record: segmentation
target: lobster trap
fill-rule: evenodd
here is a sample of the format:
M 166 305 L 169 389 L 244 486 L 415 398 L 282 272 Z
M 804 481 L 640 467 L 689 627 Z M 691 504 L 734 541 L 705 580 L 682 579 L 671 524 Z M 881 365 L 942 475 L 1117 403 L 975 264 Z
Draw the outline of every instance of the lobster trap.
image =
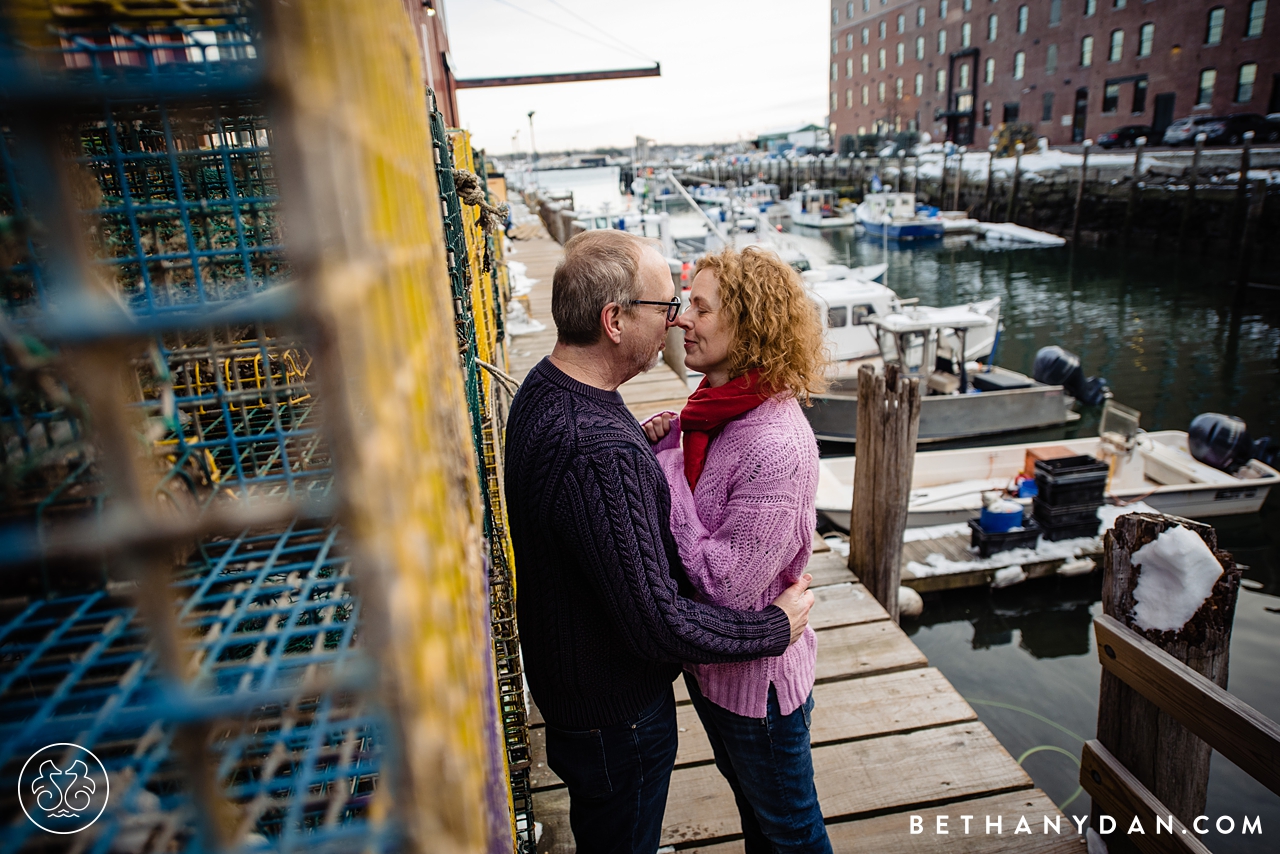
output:
M 517 736 L 524 726 L 510 592 L 510 549 L 494 470 L 500 422 L 476 363 L 501 361 L 492 274 L 479 309 L 454 302 L 440 204 L 449 200 L 423 156 L 434 145 L 416 66 L 417 41 L 396 0 L 328 0 L 296 6 L 239 2 L 86 2 L 27 3 L 5 19 L 0 71 L 0 491 L 0 773 L 18 774 L 31 752 L 55 741 L 87 747 L 103 763 L 110 791 L 100 818 L 76 837 L 50 836 L 25 820 L 11 788 L 3 797 L 5 851 L 512 850 L 515 813 L 529 838 L 527 769 Z M 486 334 L 487 349 L 458 349 L 459 313 Z

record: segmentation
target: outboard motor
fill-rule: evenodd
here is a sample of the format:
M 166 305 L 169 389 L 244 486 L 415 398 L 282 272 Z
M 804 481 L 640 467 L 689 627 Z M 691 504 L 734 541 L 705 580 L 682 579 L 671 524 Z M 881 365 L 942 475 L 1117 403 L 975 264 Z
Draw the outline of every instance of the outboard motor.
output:
M 1062 385 L 1068 394 L 1088 406 L 1099 406 L 1113 395 L 1107 384 L 1105 378 L 1084 376 L 1078 356 L 1056 345 L 1052 345 L 1040 349 L 1036 355 L 1033 367 L 1033 378 L 1038 382 L 1050 385 Z
M 1280 448 L 1272 448 L 1268 436 L 1253 442 L 1242 419 L 1217 413 L 1203 413 L 1193 419 L 1188 432 L 1189 450 L 1196 460 L 1225 472 L 1232 473 L 1251 459 L 1256 458 L 1269 465 L 1273 465 L 1280 454 Z

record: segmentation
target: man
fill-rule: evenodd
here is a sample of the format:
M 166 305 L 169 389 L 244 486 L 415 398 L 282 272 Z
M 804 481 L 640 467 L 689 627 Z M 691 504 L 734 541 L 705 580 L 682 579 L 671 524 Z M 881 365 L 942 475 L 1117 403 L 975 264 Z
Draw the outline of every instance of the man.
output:
M 645 241 L 620 231 L 583 232 L 569 241 L 553 279 L 552 312 L 558 329 L 554 351 L 531 371 L 514 400 L 508 422 L 505 483 L 517 571 L 517 612 L 528 685 L 545 719 L 548 763 L 567 785 L 570 797 L 570 821 L 579 853 L 653 854 L 657 848 L 678 739 L 672 683 L 684 662 L 717 663 L 780 655 L 803 631 L 813 599 L 807 575 L 761 612 L 743 612 L 695 602 L 669 527 L 670 493 L 646 437 L 616 391 L 621 384 L 655 363 L 678 306 L 666 261 Z

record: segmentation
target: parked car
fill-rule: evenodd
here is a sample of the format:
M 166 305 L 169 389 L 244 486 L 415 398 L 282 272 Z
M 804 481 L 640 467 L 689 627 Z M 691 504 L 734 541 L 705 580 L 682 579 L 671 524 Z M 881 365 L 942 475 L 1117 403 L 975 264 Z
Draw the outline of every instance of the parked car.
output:
M 1153 127 L 1145 125 L 1126 125 L 1113 130 L 1099 134 L 1097 138 L 1097 144 L 1104 149 L 1109 149 L 1113 147 L 1132 147 L 1140 137 L 1147 137 L 1149 142 L 1156 142 L 1152 137 Z
M 1211 116 L 1189 117 L 1177 120 L 1169 126 L 1164 135 L 1163 142 L 1173 146 L 1192 143 L 1197 134 L 1204 133 L 1208 144 L 1222 144 L 1237 145 L 1241 143 L 1245 132 L 1253 131 L 1257 142 L 1272 142 L 1280 140 L 1280 124 L 1258 114 L 1238 113 L 1225 116 Z

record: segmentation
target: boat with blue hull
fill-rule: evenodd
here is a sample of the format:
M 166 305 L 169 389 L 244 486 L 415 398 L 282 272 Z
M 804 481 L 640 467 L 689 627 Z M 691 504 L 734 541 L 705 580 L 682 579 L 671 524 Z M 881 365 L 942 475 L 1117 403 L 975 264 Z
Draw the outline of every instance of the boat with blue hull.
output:
M 856 216 L 868 235 L 900 241 L 940 239 L 944 236 L 946 229 L 940 219 L 923 216 L 917 212 L 915 193 L 877 193 L 868 195 L 856 208 Z

